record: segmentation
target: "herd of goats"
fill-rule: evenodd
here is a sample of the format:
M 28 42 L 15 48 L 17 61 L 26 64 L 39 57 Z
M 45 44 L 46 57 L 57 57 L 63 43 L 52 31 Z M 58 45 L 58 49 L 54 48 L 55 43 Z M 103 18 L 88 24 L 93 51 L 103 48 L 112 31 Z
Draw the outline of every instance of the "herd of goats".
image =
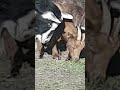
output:
M 56 59 L 60 59 L 60 51 L 58 47 L 57 46 L 65 42 L 66 44 L 66 46 L 69 52 L 68 55 L 67 60 L 71 59 L 75 60 L 79 60 L 79 58 L 81 51 L 85 46 L 85 11 L 80 0 L 43 0 L 37 0 L 36 3 L 36 29 L 35 27 L 36 32 L 36 36 L 35 38 L 37 43 L 36 48 L 38 47 L 39 53 L 40 51 L 40 56 L 38 57 L 42 58 L 45 52 L 51 53 L 53 58 Z
M 1 0 L 0 3 L 0 8 L 2 8 L 0 12 L 0 36 L 3 40 L 5 51 L 8 57 L 11 61 L 11 73 L 10 77 L 16 76 L 18 75 L 23 62 L 27 61 L 33 67 L 35 67 L 35 50 L 39 50 L 39 58 L 43 58 L 44 52 L 50 53 L 54 59 L 60 59 L 60 51 L 58 47 L 60 44 L 65 43 L 68 50 L 68 57 L 66 57 L 66 60 L 79 60 L 81 51 L 85 48 L 85 66 L 86 75 L 89 79 L 90 81 L 98 79 L 103 80 L 107 79 L 106 78 L 106 73 L 108 65 L 112 57 L 118 50 L 119 56 L 120 54 L 120 16 L 120 4 L 119 0 L 86 0 L 85 3 L 85 9 L 82 5 L 81 0 L 35 0 L 35 4 L 30 0 Z M 86 38 L 85 36 L 86 33 Z
M 46 2 L 45 2 L 41 0 L 41 2 L 36 2 L 36 7 L 37 21 L 36 34 L 35 38 L 37 43 L 35 50 L 38 47 L 39 52 L 40 56 L 38 57 L 42 58 L 45 52 L 51 53 L 53 58 L 56 59 L 56 58 L 60 59 L 60 50 L 56 47 L 64 41 L 69 52 L 67 58 L 66 56 L 66 60 L 79 60 L 80 54 L 84 47 L 85 49 L 85 57 L 86 75 L 89 79 L 90 81 L 93 80 L 99 79 L 101 80 L 105 80 L 107 76 L 106 76 L 109 63 L 110 63 L 111 59 L 115 54 L 117 52 L 118 52 L 120 56 L 120 24 L 120 17 L 119 19 L 120 13 L 120 6 L 119 8 L 120 3 L 119 0 L 86 0 L 85 3 L 85 10 L 82 5 L 81 0 L 46 0 Z M 86 30 L 86 40 L 85 37 L 85 28 Z

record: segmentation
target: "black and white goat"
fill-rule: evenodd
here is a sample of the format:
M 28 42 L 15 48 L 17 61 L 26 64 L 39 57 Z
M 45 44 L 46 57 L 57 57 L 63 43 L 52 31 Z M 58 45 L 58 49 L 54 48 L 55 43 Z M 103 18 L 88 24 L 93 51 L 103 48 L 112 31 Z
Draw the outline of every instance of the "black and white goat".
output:
M 73 17 L 69 14 L 61 12 L 55 4 L 50 0 L 38 0 L 37 2 L 36 0 L 35 7 L 37 13 L 36 14 L 36 27 L 35 27 L 37 34 L 36 33 L 36 38 L 38 38 L 40 42 L 44 44 L 50 41 L 51 38 L 55 30 L 58 26 L 63 20 L 63 18 L 68 19 L 72 19 Z

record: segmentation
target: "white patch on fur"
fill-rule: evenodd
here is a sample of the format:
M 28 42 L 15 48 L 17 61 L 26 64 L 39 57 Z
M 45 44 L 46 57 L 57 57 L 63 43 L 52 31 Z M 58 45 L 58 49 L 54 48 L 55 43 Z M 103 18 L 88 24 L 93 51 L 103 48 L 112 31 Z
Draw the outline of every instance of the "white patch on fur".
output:
M 57 23 L 52 23 L 52 27 L 46 32 L 42 34 L 42 41 L 41 42 L 44 44 L 45 43 L 49 42 L 52 36 L 52 34 L 51 35 L 49 35 L 53 31 L 58 27 L 58 24 Z M 49 36 L 48 35 L 49 35 Z
M 67 13 L 63 12 L 61 12 L 62 18 L 69 19 L 73 19 L 73 16 Z
M 50 11 L 47 11 L 41 15 L 44 19 L 47 19 L 53 21 L 57 23 L 61 23 L 62 22 L 58 19 L 57 18 L 54 14 L 54 13 Z
M 61 23 L 62 22 L 58 19 L 57 18 L 54 14 L 53 12 L 47 11 L 45 13 L 41 15 L 44 19 L 47 19 L 53 21 L 57 23 Z M 63 20 L 63 18 L 68 19 L 73 19 L 73 16 L 67 13 L 63 12 L 61 12 L 61 20 Z

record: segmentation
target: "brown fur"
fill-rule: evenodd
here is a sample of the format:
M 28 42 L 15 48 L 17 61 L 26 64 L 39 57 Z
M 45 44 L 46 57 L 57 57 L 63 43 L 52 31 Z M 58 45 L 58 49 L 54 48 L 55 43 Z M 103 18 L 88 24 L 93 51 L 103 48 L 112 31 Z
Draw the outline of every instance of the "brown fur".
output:
M 77 26 L 81 23 L 81 21 L 82 17 L 84 13 L 84 10 L 80 1 L 76 0 L 52 0 L 58 7 L 61 11 L 66 12 L 72 15 L 73 17 L 73 21 L 76 27 Z
M 67 42 L 67 46 L 69 51 L 68 59 L 79 59 L 79 56 L 81 51 L 84 47 L 85 45 L 83 40 L 83 43 L 79 43 L 81 42 L 77 40 L 77 31 L 76 26 L 77 26 L 82 23 L 81 19 L 83 19 L 84 10 L 81 4 L 82 3 L 77 0 L 52 0 L 58 7 L 61 11 L 66 12 L 72 15 L 73 15 L 73 22 L 69 22 L 65 21 L 65 26 L 64 31 L 65 33 L 63 35 L 64 40 Z
M 65 25 L 64 32 L 62 35 L 63 39 L 67 42 L 67 46 L 69 53 L 68 57 L 66 58 L 69 59 L 73 59 L 74 61 L 74 59 L 78 60 L 80 55 L 81 50 L 84 48 L 85 44 L 85 41 L 84 43 L 80 43 L 79 39 L 78 41 L 77 38 L 77 30 L 74 24 L 72 23 L 74 22 L 71 22 L 65 21 Z M 59 56 L 58 53 L 59 52 L 54 52 L 58 50 L 53 49 L 56 50 L 52 52 L 52 55 L 55 55 Z

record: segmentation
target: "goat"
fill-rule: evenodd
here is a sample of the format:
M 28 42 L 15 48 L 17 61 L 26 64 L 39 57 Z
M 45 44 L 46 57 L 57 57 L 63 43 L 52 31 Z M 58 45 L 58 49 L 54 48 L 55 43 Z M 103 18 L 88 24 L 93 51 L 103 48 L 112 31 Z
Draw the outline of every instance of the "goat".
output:
M 38 38 L 40 42 L 42 42 L 44 44 L 50 41 L 51 37 L 52 37 L 53 33 L 60 23 L 62 22 L 63 18 L 71 19 L 74 18 L 70 15 L 66 13 L 61 12 L 57 6 L 50 0 L 40 0 L 36 1 L 36 2 L 35 6 L 37 14 L 36 17 L 36 31 L 37 35 L 36 33 L 36 38 Z

